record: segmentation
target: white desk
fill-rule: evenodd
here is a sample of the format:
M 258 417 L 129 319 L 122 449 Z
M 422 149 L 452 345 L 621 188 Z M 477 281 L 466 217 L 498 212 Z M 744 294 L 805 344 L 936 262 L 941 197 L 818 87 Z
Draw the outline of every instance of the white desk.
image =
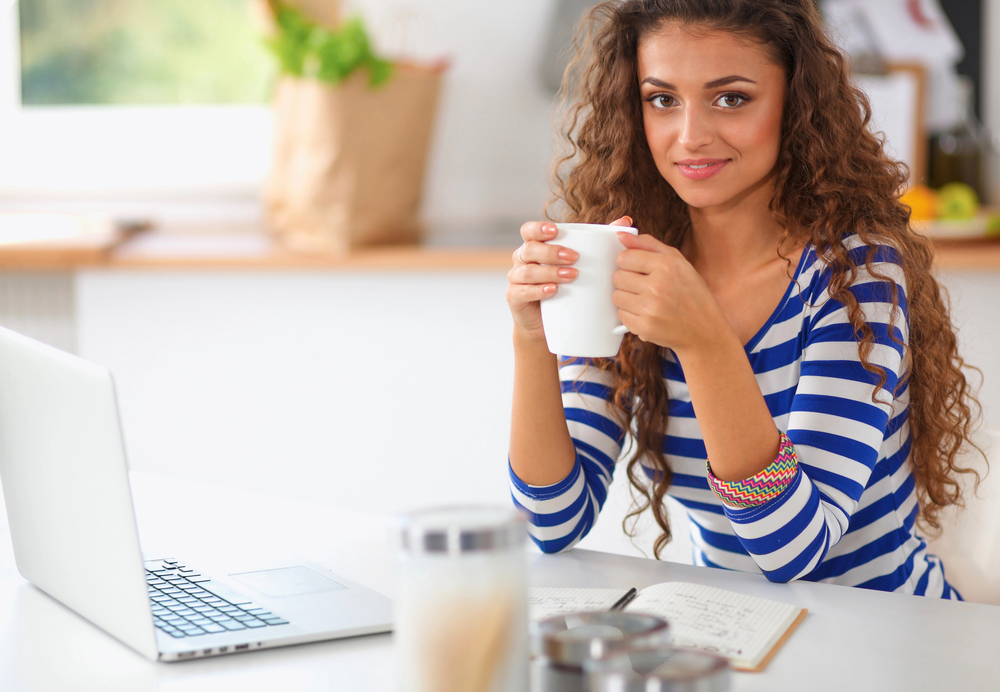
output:
M 908 690 L 989 690 L 1000 686 L 1000 659 L 995 648 L 1000 627 L 1000 607 L 945 602 L 810 583 L 772 584 L 758 576 L 581 551 L 555 556 L 531 555 L 530 573 L 533 584 L 543 586 L 641 587 L 666 580 L 694 581 L 808 607 L 810 614 L 763 674 L 735 674 L 733 690 Z M 14 568 L 5 514 L 0 513 L 0 690 L 7 692 L 93 690 L 103 692 L 174 692 L 358 690 L 378 692 L 392 690 L 395 670 L 391 635 L 381 635 L 171 664 L 150 663 L 20 579 Z M 143 543 L 148 552 L 168 551 L 176 540 L 189 547 L 180 554 L 194 564 L 199 551 L 216 551 L 223 536 L 238 549 L 288 548 L 390 596 L 393 592 L 392 567 L 382 519 L 215 487 L 134 474 L 133 481 Z

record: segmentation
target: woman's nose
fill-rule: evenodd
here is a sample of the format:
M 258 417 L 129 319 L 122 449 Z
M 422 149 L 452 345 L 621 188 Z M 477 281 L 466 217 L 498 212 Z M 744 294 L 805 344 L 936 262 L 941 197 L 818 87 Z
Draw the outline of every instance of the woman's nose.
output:
M 709 120 L 703 112 L 695 108 L 685 110 L 681 125 L 682 129 L 679 137 L 680 143 L 685 149 L 694 150 L 711 143 L 714 139 L 710 126 Z

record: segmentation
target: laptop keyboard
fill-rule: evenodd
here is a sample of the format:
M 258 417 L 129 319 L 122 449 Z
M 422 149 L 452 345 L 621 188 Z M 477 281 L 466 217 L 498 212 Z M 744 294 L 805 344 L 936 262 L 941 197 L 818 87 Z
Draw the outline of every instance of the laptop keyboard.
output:
M 254 629 L 289 624 L 286 620 L 260 607 L 223 584 L 214 581 L 171 559 L 145 561 L 147 582 L 154 622 L 157 627 L 175 638 L 192 637 L 206 634 Z

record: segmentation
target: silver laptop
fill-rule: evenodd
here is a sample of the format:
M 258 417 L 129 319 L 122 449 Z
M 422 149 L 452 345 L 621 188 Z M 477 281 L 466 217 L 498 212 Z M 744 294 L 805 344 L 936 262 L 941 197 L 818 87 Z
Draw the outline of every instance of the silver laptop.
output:
M 391 631 L 391 600 L 305 560 L 262 565 L 251 556 L 213 574 L 199 573 L 197 565 L 186 564 L 182 555 L 144 559 L 140 547 L 114 385 L 110 370 L 0 327 L 0 473 L 17 567 L 25 579 L 151 660 L 173 661 L 330 639 Z

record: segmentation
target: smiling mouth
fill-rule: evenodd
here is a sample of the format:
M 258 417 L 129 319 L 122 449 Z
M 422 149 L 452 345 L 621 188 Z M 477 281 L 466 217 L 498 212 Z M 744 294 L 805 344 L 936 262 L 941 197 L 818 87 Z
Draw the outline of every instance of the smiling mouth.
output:
M 717 159 L 719 160 L 685 161 L 677 162 L 677 166 L 682 175 L 687 178 L 693 180 L 704 180 L 713 176 L 724 168 L 731 161 L 728 159 Z

